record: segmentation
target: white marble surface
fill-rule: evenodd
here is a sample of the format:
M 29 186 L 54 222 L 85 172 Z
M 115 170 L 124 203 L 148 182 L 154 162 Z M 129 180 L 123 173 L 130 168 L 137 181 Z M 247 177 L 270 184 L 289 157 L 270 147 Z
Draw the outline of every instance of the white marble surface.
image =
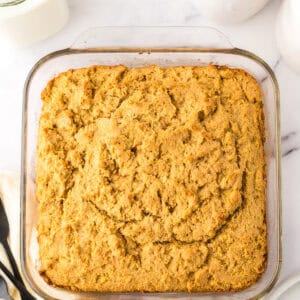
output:
M 24 81 L 30 69 L 39 58 L 52 51 L 67 47 L 75 40 L 79 33 L 91 27 L 106 25 L 194 25 L 206 25 L 213 26 L 224 32 L 235 46 L 252 51 L 267 61 L 273 68 L 278 79 L 281 93 L 282 164 L 283 236 L 283 264 L 279 279 L 280 282 L 289 275 L 300 270 L 300 242 L 299 238 L 300 224 L 300 186 L 299 182 L 300 172 L 300 77 L 291 71 L 280 58 L 276 45 L 274 34 L 274 25 L 280 2 L 279 0 L 273 0 L 259 13 L 245 23 L 234 25 L 218 25 L 207 21 L 197 5 L 197 0 L 105 0 L 69 0 L 71 14 L 69 22 L 61 32 L 52 37 L 29 48 L 21 50 L 6 49 L 0 39 L 0 136 L 1 140 L 0 153 L 0 170 L 19 171 L 21 152 L 21 127 L 22 93 Z

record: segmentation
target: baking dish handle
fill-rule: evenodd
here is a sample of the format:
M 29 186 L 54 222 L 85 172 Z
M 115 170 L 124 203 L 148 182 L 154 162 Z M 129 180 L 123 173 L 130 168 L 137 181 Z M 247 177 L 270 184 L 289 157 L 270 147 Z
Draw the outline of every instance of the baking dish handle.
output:
M 185 27 L 175 26 L 161 27 L 111 26 L 99 27 L 91 28 L 80 34 L 70 48 L 73 49 L 87 49 L 110 48 L 169 48 L 173 47 L 180 48 L 188 48 L 193 47 L 211 49 L 230 49 L 234 48 L 227 37 L 220 31 L 212 27 Z

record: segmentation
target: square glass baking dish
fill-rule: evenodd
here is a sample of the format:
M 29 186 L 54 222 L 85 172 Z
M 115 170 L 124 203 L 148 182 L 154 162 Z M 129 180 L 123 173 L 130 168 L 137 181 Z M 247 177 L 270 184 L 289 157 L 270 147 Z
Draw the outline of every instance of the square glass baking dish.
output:
M 102 27 L 91 29 L 81 35 L 70 48 L 51 53 L 39 60 L 32 69 L 26 81 L 24 90 L 22 146 L 21 199 L 21 260 L 22 270 L 28 285 L 38 296 L 49 299 L 162 299 L 257 299 L 266 293 L 275 283 L 281 264 L 281 217 L 280 154 L 279 93 L 277 81 L 271 69 L 262 59 L 247 51 L 234 48 L 223 34 L 215 29 L 206 27 Z M 36 226 L 37 218 L 37 204 L 35 198 L 35 172 L 38 123 L 41 107 L 41 91 L 52 77 L 65 70 L 95 65 L 115 65 L 122 64 L 133 67 L 155 64 L 163 66 L 188 65 L 206 65 L 210 63 L 244 69 L 254 76 L 261 85 L 263 95 L 265 122 L 265 151 L 267 178 L 266 201 L 267 213 L 266 217 L 268 232 L 268 256 L 267 269 L 258 282 L 252 286 L 242 291 L 226 293 L 118 293 L 75 292 L 54 287 L 46 283 L 38 272 L 39 264 Z

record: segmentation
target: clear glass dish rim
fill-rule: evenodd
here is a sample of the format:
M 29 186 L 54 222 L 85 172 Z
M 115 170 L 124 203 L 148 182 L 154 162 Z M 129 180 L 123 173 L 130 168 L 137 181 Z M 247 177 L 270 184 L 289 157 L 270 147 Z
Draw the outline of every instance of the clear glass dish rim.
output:
M 282 208 L 281 185 L 281 158 L 280 135 L 280 96 L 278 83 L 275 74 L 269 65 L 261 58 L 252 52 L 238 48 L 223 48 L 179 47 L 88 47 L 86 48 L 67 48 L 49 53 L 40 59 L 31 69 L 25 81 L 23 93 L 22 126 L 21 173 L 21 179 L 20 204 L 21 208 L 20 221 L 21 225 L 20 230 L 21 241 L 20 246 L 20 259 L 22 272 L 27 282 L 32 289 L 41 296 L 39 291 L 37 291 L 28 275 L 26 264 L 25 252 L 26 242 L 26 226 L 25 221 L 26 207 L 26 195 L 25 191 L 26 181 L 26 152 L 27 108 L 27 98 L 28 88 L 35 73 L 44 63 L 54 58 L 64 55 L 91 53 L 137 53 L 144 52 L 171 53 L 182 52 L 231 54 L 248 58 L 253 60 L 264 68 L 270 76 L 275 87 L 276 111 L 276 137 L 277 141 L 276 150 L 276 159 L 277 179 L 278 183 L 276 187 L 278 197 L 278 212 L 277 217 L 278 225 L 278 248 L 279 258 L 277 264 L 276 272 L 268 286 L 252 299 L 257 299 L 265 295 L 275 284 L 278 278 L 282 262 Z M 207 293 L 195 292 L 161 292 L 153 293 L 131 292 L 79 292 L 82 294 L 89 294 L 105 296 L 119 296 L 123 295 L 140 296 L 140 295 L 147 296 L 167 297 L 176 295 L 177 297 L 192 296 L 209 296 L 234 295 L 235 292 L 220 293 L 214 292 Z M 178 26 L 170 26 L 175 27 L 181 28 Z M 134 27 L 137 28 L 144 28 L 142 27 Z

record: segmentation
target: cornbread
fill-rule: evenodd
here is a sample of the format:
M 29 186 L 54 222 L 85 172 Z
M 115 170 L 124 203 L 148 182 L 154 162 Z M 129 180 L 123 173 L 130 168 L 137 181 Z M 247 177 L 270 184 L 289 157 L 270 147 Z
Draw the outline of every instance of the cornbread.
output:
M 39 124 L 37 173 L 36 180 L 39 217 L 38 222 L 38 236 L 41 267 L 40 271 L 50 284 L 74 290 L 120 292 L 138 291 L 151 292 L 176 291 L 230 291 L 243 289 L 255 283 L 265 270 L 267 250 L 266 244 L 264 134 L 262 95 L 256 80 L 244 71 L 223 66 L 205 66 L 167 67 L 151 66 L 132 68 L 120 66 L 95 66 L 61 73 L 48 83 L 42 94 L 43 106 Z

